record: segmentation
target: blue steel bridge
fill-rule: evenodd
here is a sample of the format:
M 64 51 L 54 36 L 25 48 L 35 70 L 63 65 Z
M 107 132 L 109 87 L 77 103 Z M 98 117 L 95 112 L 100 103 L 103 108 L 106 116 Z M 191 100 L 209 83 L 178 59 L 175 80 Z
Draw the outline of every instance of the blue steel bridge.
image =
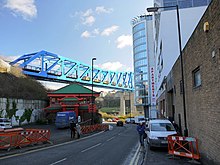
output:
M 92 66 L 84 64 L 85 63 L 80 62 L 55 54 L 46 51 L 42 51 L 34 53 L 26 54 L 22 56 L 10 63 L 12 65 L 17 65 L 22 69 L 24 74 L 35 78 L 39 80 L 51 81 L 58 82 L 67 83 L 71 83 L 75 82 L 80 83 L 84 85 L 92 85 L 92 80 L 94 86 L 100 87 L 117 89 L 122 90 L 133 90 L 133 72 L 120 72 L 105 70 L 98 68 L 94 67 L 92 75 Z

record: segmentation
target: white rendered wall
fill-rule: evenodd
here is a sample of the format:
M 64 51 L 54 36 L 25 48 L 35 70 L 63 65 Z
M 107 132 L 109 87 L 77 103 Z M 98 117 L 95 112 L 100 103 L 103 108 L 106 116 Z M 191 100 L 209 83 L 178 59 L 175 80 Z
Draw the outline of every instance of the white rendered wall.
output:
M 179 55 L 179 47 L 178 36 L 177 23 L 177 19 L 176 10 L 168 10 L 170 11 L 165 11 L 161 12 L 160 23 L 158 42 L 158 50 L 156 53 L 156 72 L 157 82 L 156 82 L 158 89 L 157 87 L 157 91 L 161 85 L 164 78 L 164 77 L 168 75 L 172 68 Z M 205 11 L 207 7 L 208 6 L 204 6 L 202 7 L 198 7 L 181 9 L 179 10 L 180 16 L 181 38 L 182 36 L 182 49 L 183 49 L 194 30 Z M 163 68 L 160 75 L 157 66 L 158 62 L 158 58 L 160 51 L 160 43 L 162 40 L 162 48 L 163 64 Z M 159 92 L 158 95 L 160 95 Z

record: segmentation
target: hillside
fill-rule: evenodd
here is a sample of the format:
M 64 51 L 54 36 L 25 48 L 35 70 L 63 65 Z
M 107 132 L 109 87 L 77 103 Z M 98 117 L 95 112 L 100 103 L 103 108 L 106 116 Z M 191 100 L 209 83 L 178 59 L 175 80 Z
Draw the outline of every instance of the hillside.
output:
M 46 90 L 41 83 L 37 81 L 22 74 L 20 69 L 15 67 L 11 67 L 11 71 L 8 73 L 0 73 L 0 98 L 9 98 L 28 99 L 36 99 L 43 100 L 47 99 L 47 94 Z

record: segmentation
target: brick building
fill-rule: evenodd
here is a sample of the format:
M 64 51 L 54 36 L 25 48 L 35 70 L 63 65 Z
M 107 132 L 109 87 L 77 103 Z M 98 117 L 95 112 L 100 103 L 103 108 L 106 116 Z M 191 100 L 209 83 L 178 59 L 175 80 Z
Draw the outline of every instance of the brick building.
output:
M 183 50 L 183 60 L 185 84 L 186 106 L 186 121 L 189 132 L 189 136 L 197 137 L 199 141 L 199 150 L 201 154 L 201 159 L 204 164 L 220 164 L 220 91 L 220 9 L 220 0 L 213 0 L 210 4 L 185 47 Z M 181 125 L 182 131 L 185 128 L 181 87 L 181 79 L 180 58 L 178 58 L 169 74 L 166 78 L 165 85 L 164 99 L 166 100 L 166 113 L 169 118 L 174 118 L 175 121 Z

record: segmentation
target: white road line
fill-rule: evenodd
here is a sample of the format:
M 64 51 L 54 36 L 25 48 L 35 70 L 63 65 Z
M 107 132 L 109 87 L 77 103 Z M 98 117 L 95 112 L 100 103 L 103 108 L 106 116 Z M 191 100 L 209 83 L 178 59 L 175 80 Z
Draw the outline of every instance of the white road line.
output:
M 108 141 L 109 141 L 115 138 L 115 136 L 113 136 L 113 137 L 107 140 Z
M 86 149 L 81 151 L 82 153 L 94 148 L 102 144 L 103 143 L 99 143 Z
M 68 158 L 63 158 L 65 159 L 62 159 L 51 164 L 49 165 L 54 165 L 64 161 Z
M 62 146 L 68 144 L 75 143 L 75 142 L 90 138 L 94 136 L 96 136 L 102 133 L 104 133 L 104 131 L 101 131 L 101 132 L 94 134 L 90 136 L 85 137 L 72 141 L 70 141 L 54 145 L 50 146 L 37 149 L 24 152 L 25 153 L 17 153 L 12 155 L 8 155 L 6 156 L 0 157 L 0 161 L 1 160 L 14 157 L 28 154 L 33 153 L 40 151 L 46 150 L 48 149 L 57 147 Z

